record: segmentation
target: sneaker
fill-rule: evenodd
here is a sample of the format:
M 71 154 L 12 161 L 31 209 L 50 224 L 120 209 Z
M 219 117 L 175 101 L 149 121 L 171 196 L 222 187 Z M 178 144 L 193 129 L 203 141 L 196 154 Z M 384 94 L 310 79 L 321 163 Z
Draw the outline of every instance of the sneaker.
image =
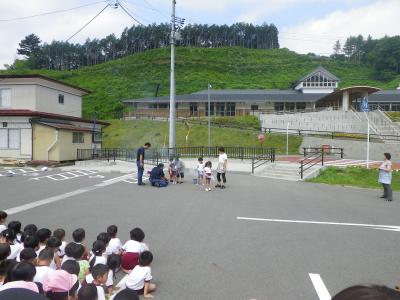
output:
M 209 190 L 210 189 L 206 188 L 205 191 L 208 192 Z
M 214 187 L 218 188 L 221 187 L 221 186 L 222 185 L 218 184 Z
M 222 189 L 225 189 L 225 186 L 223 185 L 222 184 L 220 188 Z

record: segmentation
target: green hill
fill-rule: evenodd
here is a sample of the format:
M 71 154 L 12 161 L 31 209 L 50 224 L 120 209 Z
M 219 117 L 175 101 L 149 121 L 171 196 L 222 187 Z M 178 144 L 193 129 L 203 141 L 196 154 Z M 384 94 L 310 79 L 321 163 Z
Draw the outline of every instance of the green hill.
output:
M 176 81 L 178 94 L 189 93 L 206 89 L 208 81 L 212 83 L 214 89 L 233 88 L 269 88 L 283 89 L 290 88 L 294 82 L 317 66 L 321 65 L 342 79 L 341 87 L 353 85 L 370 85 L 385 89 L 397 87 L 400 77 L 394 78 L 390 81 L 375 80 L 373 68 L 367 67 L 345 62 L 334 61 L 328 58 L 323 58 L 310 55 L 300 55 L 286 49 L 263 50 L 234 47 L 235 48 L 216 48 L 212 49 L 196 48 L 178 48 L 176 58 Z M 169 95 L 170 48 L 149 50 L 149 51 L 90 67 L 69 71 L 27 70 L 23 71 L 19 70 L 7 71 L 9 73 L 38 73 L 71 83 L 93 91 L 90 95 L 85 96 L 83 106 L 85 116 L 91 116 L 94 111 L 100 112 L 100 118 L 113 118 L 117 116 L 115 112 L 122 109 L 121 99 L 136 98 L 154 96 L 158 84 L 160 84 L 159 95 Z

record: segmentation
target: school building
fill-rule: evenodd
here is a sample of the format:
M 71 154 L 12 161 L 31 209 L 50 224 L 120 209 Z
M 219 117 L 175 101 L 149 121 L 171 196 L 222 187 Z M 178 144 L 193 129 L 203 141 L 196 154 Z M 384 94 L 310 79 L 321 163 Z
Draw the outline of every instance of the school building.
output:
M 82 96 L 89 94 L 88 90 L 40 75 L 34 74 L 32 75 L 0 75 L 0 162 L 11 161 L 68 161 L 77 159 L 77 149 L 101 148 L 103 128 L 109 124 L 102 121 L 87 120 L 82 118 Z
M 205 90 L 189 94 L 176 96 L 176 113 L 178 117 L 196 117 L 208 115 L 208 97 L 210 97 L 210 115 L 215 116 L 230 116 L 257 115 L 262 113 L 311 112 L 322 110 L 342 110 L 346 111 L 352 109 L 359 110 L 361 101 L 367 95 L 371 109 L 379 107 L 383 110 L 390 111 L 400 111 L 400 90 L 388 90 L 382 91 L 378 88 L 366 86 L 355 86 L 342 89 L 337 89 L 340 79 L 323 67 L 319 67 L 297 81 L 292 89 L 282 90 L 235 89 L 215 90 Z M 130 99 L 123 101 L 126 108 L 125 117 L 151 116 L 156 117 L 169 117 L 169 96 L 163 97 L 154 97 L 138 99 Z

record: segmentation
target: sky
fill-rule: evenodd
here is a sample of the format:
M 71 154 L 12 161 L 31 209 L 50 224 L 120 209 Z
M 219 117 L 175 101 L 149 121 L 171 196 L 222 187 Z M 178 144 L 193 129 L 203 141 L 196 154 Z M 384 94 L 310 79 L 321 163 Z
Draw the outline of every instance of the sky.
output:
M 342 44 L 349 35 L 370 35 L 374 38 L 380 38 L 386 35 L 391 36 L 400 35 L 400 0 L 176 0 L 176 16 L 186 19 L 186 23 L 229 24 L 237 22 L 250 22 L 254 24 L 271 23 L 275 24 L 279 31 L 280 46 L 301 53 L 315 53 L 321 55 L 330 55 L 335 41 L 340 40 Z M 18 43 L 27 35 L 34 33 L 40 37 L 42 41 L 49 43 L 54 40 L 66 40 L 75 33 L 107 5 L 116 2 L 109 0 L 104 1 L 88 0 L 29 0 L 20 1 L 0 0 L 0 69 L 5 64 L 11 64 L 17 57 Z M 108 7 L 90 24 L 69 41 L 75 43 L 82 43 L 88 38 L 101 38 L 113 33 L 118 37 L 125 27 L 129 27 L 137 23 L 120 8 L 116 9 Z M 138 21 L 145 25 L 152 23 L 170 22 L 172 0 L 119 0 Z M 60 10 L 75 8 L 83 5 L 83 7 L 64 12 L 34 17 L 29 16 Z M 17 20 L 11 19 L 29 17 Z

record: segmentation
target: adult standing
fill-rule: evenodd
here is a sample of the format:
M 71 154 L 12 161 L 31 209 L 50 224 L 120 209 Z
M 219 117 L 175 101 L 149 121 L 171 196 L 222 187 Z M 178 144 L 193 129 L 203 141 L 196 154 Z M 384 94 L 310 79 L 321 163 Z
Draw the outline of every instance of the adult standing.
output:
M 151 147 L 151 143 L 147 142 L 142 147 L 138 148 L 137 153 L 137 162 L 136 160 L 138 171 L 138 175 L 137 173 L 138 179 L 138 185 L 145 185 L 145 183 L 143 183 L 142 179 L 144 171 L 144 167 L 145 151 Z
M 390 160 L 391 158 L 391 154 L 389 153 L 384 153 L 384 162 L 380 165 L 379 170 L 379 177 L 378 181 L 382 184 L 384 189 L 384 194 L 380 197 L 385 199 L 385 201 L 392 201 L 392 190 L 390 184 L 391 186 L 392 176 L 392 164 Z
M 226 153 L 224 147 L 219 147 L 218 149 L 219 153 L 217 171 L 217 178 L 218 184 L 215 186 L 220 188 L 223 189 L 225 188 L 226 180 L 227 160 L 228 158 Z M 222 178 L 222 183 L 221 180 L 221 176 Z

